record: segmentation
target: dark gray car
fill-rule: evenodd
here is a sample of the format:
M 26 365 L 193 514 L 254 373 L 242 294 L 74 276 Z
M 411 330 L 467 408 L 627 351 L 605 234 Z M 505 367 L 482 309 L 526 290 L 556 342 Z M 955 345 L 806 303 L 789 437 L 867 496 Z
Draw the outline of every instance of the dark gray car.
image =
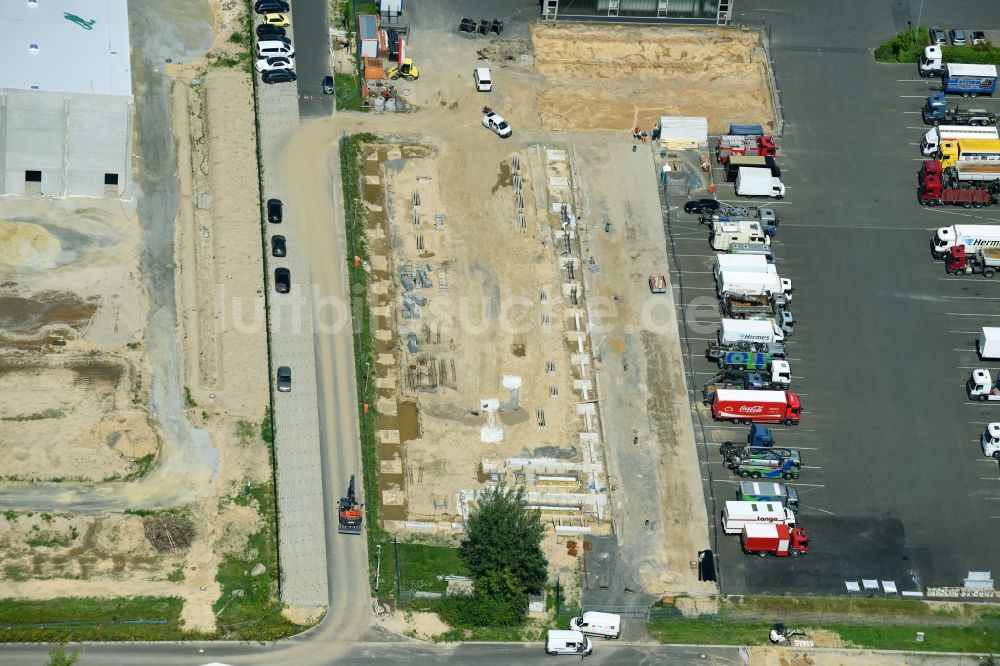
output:
M 277 390 L 281 392 L 291 392 L 291 369 L 287 366 L 281 366 L 277 368 L 276 378 Z
M 271 244 L 272 256 L 277 257 L 284 257 L 287 255 L 286 240 L 285 236 L 279 235 L 275 235 L 271 237 Z
M 290 289 L 290 270 L 284 267 L 275 269 L 274 273 L 275 285 L 275 289 L 277 293 L 289 293 Z

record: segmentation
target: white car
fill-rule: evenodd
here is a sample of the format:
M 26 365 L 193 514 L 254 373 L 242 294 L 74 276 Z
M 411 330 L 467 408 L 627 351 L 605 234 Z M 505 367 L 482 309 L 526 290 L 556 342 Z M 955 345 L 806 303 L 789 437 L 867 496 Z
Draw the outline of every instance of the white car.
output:
M 483 126 L 493 131 L 502 138 L 506 138 L 511 136 L 512 130 L 508 123 L 499 115 L 491 111 L 487 111 L 482 119 Z
M 270 57 L 268 58 L 262 58 L 256 61 L 256 68 L 258 72 L 262 72 L 283 69 L 294 69 L 294 60 L 290 58 L 280 57 Z

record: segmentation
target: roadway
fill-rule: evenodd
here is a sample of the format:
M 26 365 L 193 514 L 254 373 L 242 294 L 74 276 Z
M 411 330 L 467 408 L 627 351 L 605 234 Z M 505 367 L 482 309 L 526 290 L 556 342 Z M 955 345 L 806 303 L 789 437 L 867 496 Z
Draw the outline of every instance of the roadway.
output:
M 994 283 L 977 276 L 951 277 L 929 256 L 928 241 L 937 227 L 960 223 L 1000 223 L 998 209 L 922 208 L 915 200 L 920 138 L 925 129 L 916 110 L 940 82 L 918 79 L 914 66 L 875 64 L 870 50 L 917 15 L 916 2 L 909 20 L 906 5 L 874 6 L 861 0 L 801 8 L 798 2 L 742 3 L 736 21 L 763 17 L 768 21 L 787 122 L 778 157 L 788 197 L 774 205 L 782 220 L 774 245 L 780 272 L 797 287 L 791 307 L 799 323 L 788 344 L 794 391 L 802 397 L 803 417 L 800 427 L 774 429 L 778 446 L 800 449 L 803 461 L 800 524 L 810 532 L 811 553 L 798 561 L 746 559 L 734 538 L 717 534 L 725 593 L 845 594 L 845 581 L 893 580 L 901 591 L 928 585 L 960 585 L 968 570 L 991 570 L 1000 557 L 1000 479 L 996 462 L 982 456 L 977 439 L 987 421 L 1000 419 L 1000 410 L 968 401 L 962 386 L 976 360 L 975 341 L 979 326 L 1000 321 L 1000 295 Z M 701 355 L 715 328 L 704 309 L 694 310 L 685 332 L 693 349 L 688 366 L 696 429 L 701 423 L 702 449 L 711 523 L 720 533 L 717 516 L 722 500 L 732 499 L 737 479 L 722 467 L 717 444 L 745 437 L 746 427 L 714 425 L 706 409 L 699 406 L 701 385 L 714 369 Z M 685 305 L 714 295 L 707 232 L 689 216 L 675 213 L 671 219 Z M 991 29 L 969 3 L 927 4 L 923 24 Z M 975 103 L 1000 112 L 998 100 L 981 98 Z M 718 198 L 735 200 L 732 185 L 722 185 Z

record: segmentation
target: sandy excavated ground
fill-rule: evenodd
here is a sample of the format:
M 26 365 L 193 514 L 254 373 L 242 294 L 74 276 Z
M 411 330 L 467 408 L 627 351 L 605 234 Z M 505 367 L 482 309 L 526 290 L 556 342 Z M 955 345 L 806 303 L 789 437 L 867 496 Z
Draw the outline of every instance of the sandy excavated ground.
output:
M 773 129 L 773 118 L 759 34 L 719 28 L 650 27 L 539 23 L 531 27 L 535 70 L 546 77 L 547 85 L 537 104 L 544 128 L 567 130 L 653 128 L 661 115 L 708 116 L 710 132 L 720 132 L 733 122 L 760 123 Z
M 187 409 L 190 420 L 210 433 L 220 457 L 214 497 L 180 508 L 196 527 L 195 541 L 186 549 L 159 554 L 145 537 L 141 518 L 127 515 L 73 516 L 21 513 L 0 521 L 0 596 L 26 597 L 163 595 L 185 598 L 182 618 L 187 629 L 210 631 L 216 626 L 212 605 L 221 595 L 214 576 L 223 556 L 245 553 L 249 537 L 263 526 L 257 506 L 238 506 L 230 500 L 247 485 L 270 481 L 269 451 L 258 436 L 267 401 L 267 377 L 253 108 L 250 75 L 237 69 L 204 70 L 204 60 L 169 69 L 175 79 L 173 115 L 181 198 L 176 229 L 177 297 L 186 386 L 196 406 Z M 0 227 L 0 262 L 4 284 L 0 296 L 0 335 L 6 346 L 35 353 L 27 361 L 0 357 L 0 373 L 9 389 L 0 400 L 0 451 L 5 458 L 4 474 L 28 478 L 101 480 L 128 477 L 135 467 L 131 460 L 157 451 L 156 437 L 142 409 L 148 402 L 148 376 L 157 361 L 141 357 L 147 305 L 136 263 L 142 240 L 134 211 L 116 200 L 58 201 L 35 199 L 5 205 Z M 226 39 L 237 24 L 239 3 L 214 3 L 217 48 L 230 49 Z

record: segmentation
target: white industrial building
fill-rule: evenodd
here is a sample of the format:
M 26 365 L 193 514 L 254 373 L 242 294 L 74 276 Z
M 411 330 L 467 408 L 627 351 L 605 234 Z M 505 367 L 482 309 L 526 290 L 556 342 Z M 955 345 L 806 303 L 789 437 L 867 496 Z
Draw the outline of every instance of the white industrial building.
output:
M 131 196 L 131 177 L 133 114 L 127 0 L 3 0 L 7 63 L 0 71 L 0 194 L 37 193 L 56 196 Z

